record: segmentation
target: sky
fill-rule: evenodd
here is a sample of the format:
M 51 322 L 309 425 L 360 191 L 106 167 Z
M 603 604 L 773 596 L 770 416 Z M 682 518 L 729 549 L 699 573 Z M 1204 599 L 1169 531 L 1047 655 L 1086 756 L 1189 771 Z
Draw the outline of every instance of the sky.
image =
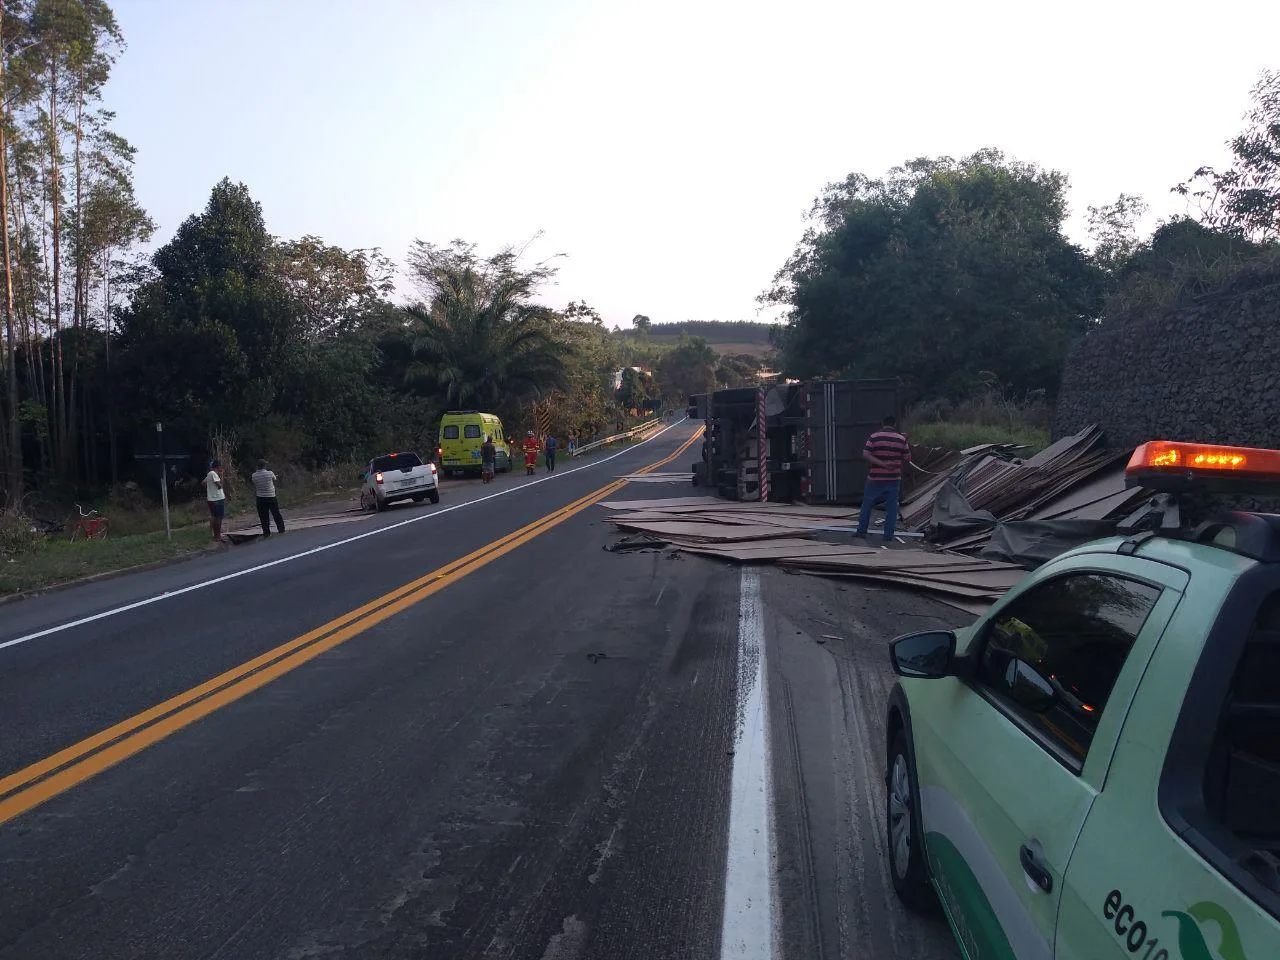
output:
M 912 157 L 966 155 L 988 146 L 1071 177 L 1069 234 L 1083 244 L 1085 210 L 1125 192 L 1142 194 L 1153 207 L 1145 227 L 1186 209 L 1168 190 L 1202 164 L 1224 164 L 1260 70 L 1280 67 L 1280 3 L 1272 0 L 1056 2 L 868 3 L 857 0 L 364 0 L 113 0 L 126 43 L 104 97 L 120 131 L 137 147 L 136 188 L 164 243 L 224 175 L 249 185 L 273 234 L 288 239 L 310 234 L 342 247 L 376 247 L 400 263 L 414 238 L 440 243 L 462 237 L 486 251 L 525 246 L 529 263 L 554 256 L 561 271 L 543 299 L 553 306 L 584 299 L 613 326 L 644 313 L 654 321 L 774 319 L 756 300 L 804 233 L 806 213 L 824 185 L 856 171 L 875 176 Z

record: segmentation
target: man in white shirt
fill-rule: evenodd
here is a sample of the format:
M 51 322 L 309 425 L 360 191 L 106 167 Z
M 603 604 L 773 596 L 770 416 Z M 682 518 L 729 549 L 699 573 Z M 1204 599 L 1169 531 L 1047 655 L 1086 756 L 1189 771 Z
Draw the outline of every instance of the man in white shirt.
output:
M 279 507 L 275 485 L 277 477 L 268 467 L 266 459 L 259 459 L 257 463 L 258 469 L 252 474 L 251 479 L 255 489 L 257 507 L 264 540 L 270 536 L 270 520 L 274 519 L 277 531 L 283 533 L 285 529 L 284 522 Z
M 223 541 L 222 526 L 225 510 L 226 494 L 220 468 L 220 460 L 214 459 L 210 464 L 210 468 L 204 479 L 206 490 L 206 498 L 211 520 L 211 526 L 215 542 Z

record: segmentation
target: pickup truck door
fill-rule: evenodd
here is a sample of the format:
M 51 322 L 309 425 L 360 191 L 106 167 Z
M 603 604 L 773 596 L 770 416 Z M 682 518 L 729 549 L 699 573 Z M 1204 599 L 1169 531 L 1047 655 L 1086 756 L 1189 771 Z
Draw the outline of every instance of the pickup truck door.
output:
M 1240 849 L 1275 849 L 1280 835 L 1280 803 L 1273 799 L 1275 779 L 1248 780 L 1249 768 L 1275 770 L 1275 739 L 1248 741 L 1254 733 L 1267 731 L 1266 714 L 1280 709 L 1280 694 L 1275 679 L 1280 660 L 1280 575 L 1258 569 L 1266 602 L 1212 582 L 1213 572 L 1200 570 L 1149 664 L 1124 723 L 1107 779 L 1088 817 L 1067 871 L 1055 955 L 1062 960 L 1268 960 L 1280 957 L 1280 887 L 1256 882 Z M 1184 729 L 1193 739 L 1241 738 L 1236 753 L 1210 751 L 1208 761 L 1193 762 L 1196 800 L 1189 814 L 1160 789 L 1188 756 L 1181 736 Z M 1231 784 L 1234 758 L 1244 759 L 1241 806 L 1228 800 L 1216 815 L 1207 799 L 1215 783 Z M 1210 696 L 1204 686 L 1192 687 L 1202 657 L 1216 660 L 1230 685 Z M 1217 631 L 1216 622 L 1238 616 L 1235 650 Z M 1235 828 L 1254 842 L 1233 844 Z M 1261 761 L 1251 748 L 1271 755 Z
M 1026 587 L 1004 600 L 975 631 L 969 647 L 974 673 L 929 704 L 924 725 L 912 710 L 922 818 L 931 870 L 949 918 L 970 960 L 1050 960 L 1053 955 L 1062 881 L 1074 847 L 1112 756 L 1116 734 L 1147 659 L 1177 602 L 1181 572 L 1144 561 L 1108 555 L 1105 570 L 1096 569 L 1097 558 L 1075 557 L 1040 572 Z

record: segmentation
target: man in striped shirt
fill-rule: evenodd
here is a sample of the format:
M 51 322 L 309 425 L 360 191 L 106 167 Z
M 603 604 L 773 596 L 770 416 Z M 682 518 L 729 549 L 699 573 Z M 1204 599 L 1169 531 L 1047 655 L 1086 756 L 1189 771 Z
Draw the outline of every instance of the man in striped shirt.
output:
M 856 536 L 866 537 L 872 509 L 882 500 L 885 505 L 884 540 L 892 541 L 898 516 L 899 496 L 903 466 L 910 457 L 910 449 L 906 437 L 897 430 L 895 417 L 890 416 L 883 419 L 881 429 L 871 434 L 864 447 L 863 458 L 871 464 L 864 491 Z

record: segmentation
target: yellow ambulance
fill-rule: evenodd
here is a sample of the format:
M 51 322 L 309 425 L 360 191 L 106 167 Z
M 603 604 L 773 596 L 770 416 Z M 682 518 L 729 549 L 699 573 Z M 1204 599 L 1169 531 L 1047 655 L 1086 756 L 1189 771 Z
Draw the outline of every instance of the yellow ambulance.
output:
M 502 472 L 510 471 L 512 463 L 510 446 L 501 421 L 495 414 L 467 410 L 463 411 L 448 411 L 441 418 L 438 453 L 442 470 L 447 477 L 464 473 L 481 473 L 481 448 L 486 436 L 491 437 L 496 449 L 496 470 Z

